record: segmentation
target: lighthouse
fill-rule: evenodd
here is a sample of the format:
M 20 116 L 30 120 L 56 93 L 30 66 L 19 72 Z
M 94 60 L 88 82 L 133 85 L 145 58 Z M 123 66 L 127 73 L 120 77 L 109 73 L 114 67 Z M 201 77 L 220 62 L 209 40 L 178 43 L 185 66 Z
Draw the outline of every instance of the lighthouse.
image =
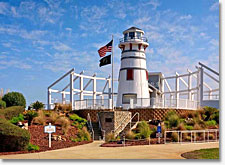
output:
M 124 37 L 120 39 L 119 47 L 122 51 L 121 56 L 121 66 L 119 72 L 119 76 L 118 80 L 119 80 L 117 100 L 116 107 L 131 108 L 134 106 L 139 107 L 145 107 L 150 106 L 150 97 L 148 85 L 148 72 L 146 66 L 146 58 L 145 51 L 149 44 L 146 37 L 144 37 L 144 31 L 140 29 L 135 27 L 131 27 L 123 32 Z

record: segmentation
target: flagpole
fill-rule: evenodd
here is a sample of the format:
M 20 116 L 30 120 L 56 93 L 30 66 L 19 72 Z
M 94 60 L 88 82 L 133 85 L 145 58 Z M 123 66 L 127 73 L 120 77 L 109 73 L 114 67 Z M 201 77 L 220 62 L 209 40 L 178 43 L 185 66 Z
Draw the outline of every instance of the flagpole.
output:
M 113 73 L 114 57 L 114 43 L 113 34 L 112 37 L 112 109 L 114 112 L 114 92 L 113 87 L 114 81 L 113 76 L 114 78 Z

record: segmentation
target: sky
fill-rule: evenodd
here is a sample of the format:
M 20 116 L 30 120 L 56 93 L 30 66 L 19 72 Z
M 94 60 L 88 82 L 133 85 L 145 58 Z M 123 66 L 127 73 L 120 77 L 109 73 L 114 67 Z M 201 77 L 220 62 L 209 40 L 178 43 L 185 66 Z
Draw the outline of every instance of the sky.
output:
M 161 72 L 166 76 L 174 75 L 175 72 L 182 73 L 186 73 L 187 68 L 194 70 L 196 65 L 201 62 L 218 71 L 219 69 L 219 2 L 215 0 L 125 0 L 88 0 L 84 1 L 80 0 L 32 0 L 24 1 L 18 0 L 5 1 L 0 0 L 0 88 L 6 90 L 22 92 L 26 98 L 28 105 L 37 100 L 47 103 L 47 87 L 71 68 L 75 68 L 75 72 L 79 73 L 84 70 L 86 75 L 92 75 L 95 73 L 100 77 L 108 77 L 111 73 L 111 65 L 99 68 L 99 56 L 97 50 L 109 42 L 114 35 L 114 61 L 114 77 L 117 78 L 119 73 L 121 52 L 118 47 L 119 39 L 123 37 L 122 32 L 132 26 L 135 26 L 144 30 L 149 42 L 149 46 L 146 51 L 147 63 L 147 70 L 153 72 Z M 62 82 L 58 87 L 64 87 L 66 82 Z

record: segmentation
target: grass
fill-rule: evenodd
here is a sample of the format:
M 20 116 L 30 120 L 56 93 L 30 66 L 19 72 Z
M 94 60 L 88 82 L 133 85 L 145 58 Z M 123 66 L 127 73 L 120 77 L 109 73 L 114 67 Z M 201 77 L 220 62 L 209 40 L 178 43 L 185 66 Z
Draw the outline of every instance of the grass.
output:
M 181 156 L 187 159 L 219 159 L 219 148 L 212 148 L 210 149 L 205 149 L 197 150 L 185 153 L 184 152 Z

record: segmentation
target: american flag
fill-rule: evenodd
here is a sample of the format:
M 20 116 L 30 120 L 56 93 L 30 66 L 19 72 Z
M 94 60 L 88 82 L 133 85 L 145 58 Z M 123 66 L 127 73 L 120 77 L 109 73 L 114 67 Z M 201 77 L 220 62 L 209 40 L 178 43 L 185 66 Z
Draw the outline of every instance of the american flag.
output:
M 98 51 L 100 57 L 104 57 L 106 54 L 106 52 L 111 52 L 112 50 L 112 44 L 113 40 L 111 40 L 108 44 L 100 48 Z

